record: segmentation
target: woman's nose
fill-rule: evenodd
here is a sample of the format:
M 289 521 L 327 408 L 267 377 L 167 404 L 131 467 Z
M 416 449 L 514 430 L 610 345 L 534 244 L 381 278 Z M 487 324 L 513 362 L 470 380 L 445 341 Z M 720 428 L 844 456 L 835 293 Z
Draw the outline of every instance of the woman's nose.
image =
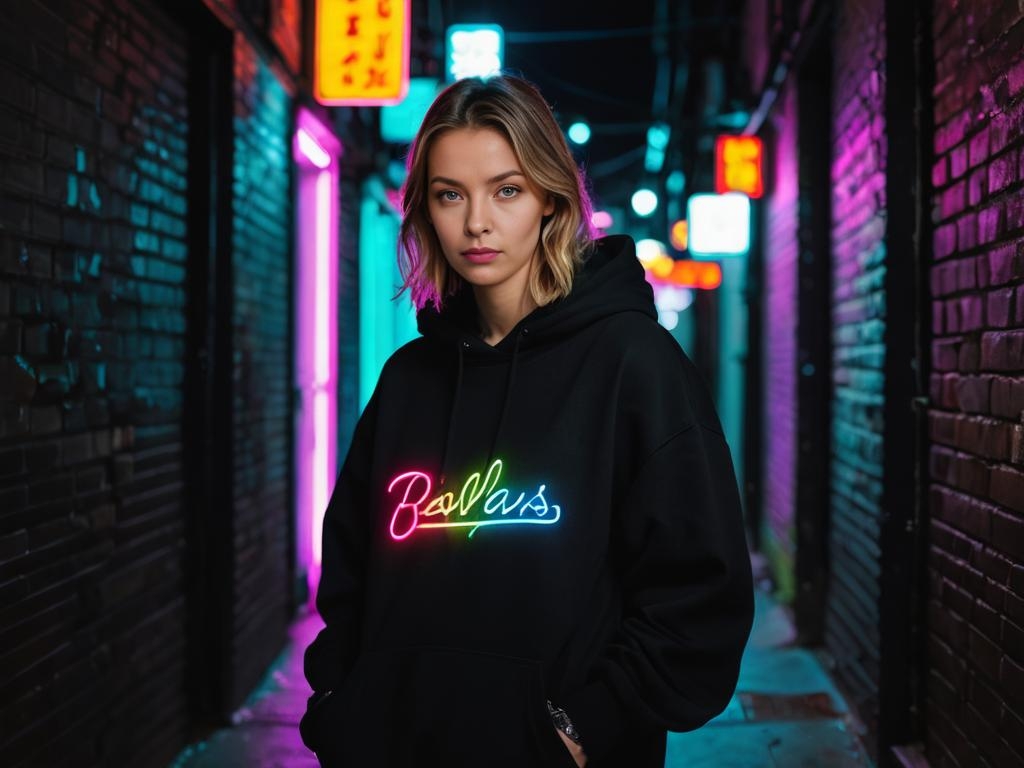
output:
M 467 235 L 475 237 L 490 231 L 491 227 L 490 218 L 485 203 L 471 203 L 468 207 L 465 227 Z

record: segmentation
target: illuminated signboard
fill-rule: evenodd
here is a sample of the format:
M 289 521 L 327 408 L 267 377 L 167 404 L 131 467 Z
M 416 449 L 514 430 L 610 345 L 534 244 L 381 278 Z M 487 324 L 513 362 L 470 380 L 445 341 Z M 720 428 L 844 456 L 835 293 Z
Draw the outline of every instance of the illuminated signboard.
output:
M 411 78 L 407 93 L 401 102 L 394 105 L 381 107 L 380 116 L 380 132 L 382 140 L 393 143 L 404 143 L 411 142 L 422 123 L 423 118 L 439 92 L 439 83 L 434 78 Z
M 694 194 L 688 200 L 687 219 L 689 223 L 688 249 L 693 258 L 714 259 L 725 256 L 742 256 L 748 253 L 750 242 L 750 201 L 746 195 L 738 193 L 719 194 Z
M 504 45 L 504 30 L 499 24 L 456 24 L 448 27 L 446 38 L 446 81 L 451 82 L 468 77 L 487 77 L 499 74 L 503 65 Z
M 636 242 L 637 256 L 645 268 L 647 281 L 655 287 L 669 285 L 679 287 L 709 290 L 717 288 L 721 285 L 722 277 L 721 267 L 716 261 L 674 260 L 666 251 L 664 243 L 653 239 L 643 239 Z
M 719 136 L 716 141 L 715 162 L 715 190 L 720 194 L 728 192 L 741 192 L 751 198 L 759 198 L 763 195 L 762 153 L 762 143 L 760 138 L 753 136 Z
M 408 86 L 409 70 L 410 0 L 316 0 L 315 62 L 314 67 L 314 96 L 321 103 L 329 105 L 381 105 L 399 103 L 404 97 Z

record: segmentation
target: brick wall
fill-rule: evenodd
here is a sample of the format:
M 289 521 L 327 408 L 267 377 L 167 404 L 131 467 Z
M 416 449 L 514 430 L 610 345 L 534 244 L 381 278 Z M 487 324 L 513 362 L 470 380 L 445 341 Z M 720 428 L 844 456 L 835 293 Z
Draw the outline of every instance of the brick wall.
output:
M 765 207 L 764 312 L 764 388 L 761 396 L 764 410 L 764 494 L 763 501 L 764 517 L 763 548 L 771 560 L 780 599 L 788 602 L 794 599 L 795 533 L 793 529 L 795 508 L 796 395 L 796 341 L 798 250 L 798 168 L 796 92 L 790 84 L 780 96 L 771 115 L 773 140 L 770 154 L 774 167 L 770 175 L 774 183 Z
M 882 428 L 885 309 L 885 214 L 886 154 L 884 82 L 885 38 L 883 0 L 843 0 L 835 5 L 832 117 L 832 231 L 833 337 L 832 454 L 830 488 L 830 578 L 825 623 L 825 644 L 835 661 L 834 673 L 869 728 L 878 731 L 880 555 L 878 546 L 881 511 L 883 447 Z
M 941 0 L 935 3 L 932 33 L 935 52 L 934 155 L 932 159 L 934 251 L 931 279 L 932 372 L 930 378 L 930 524 L 927 711 L 927 755 L 933 766 L 1024 765 L 1024 459 L 1021 454 L 1024 411 L 1024 149 L 1024 22 L 1019 4 L 989 1 L 972 4 L 972 13 L 965 13 L 962 4 Z
M 292 546 L 290 485 L 292 428 L 291 301 L 292 214 L 290 129 L 291 103 L 282 85 L 241 34 L 235 37 L 235 110 L 233 260 L 234 296 L 233 326 L 234 371 L 233 432 L 234 472 L 233 477 L 234 615 L 230 703 L 237 707 L 253 687 L 284 643 L 290 613 L 289 553 Z
M 183 660 L 184 627 L 181 486 L 182 463 L 181 420 L 183 363 L 187 116 L 185 108 L 186 39 L 183 31 L 151 2 L 19 2 L 0 5 L 0 504 L 0 745 L 5 765 L 163 765 L 183 741 L 186 721 Z

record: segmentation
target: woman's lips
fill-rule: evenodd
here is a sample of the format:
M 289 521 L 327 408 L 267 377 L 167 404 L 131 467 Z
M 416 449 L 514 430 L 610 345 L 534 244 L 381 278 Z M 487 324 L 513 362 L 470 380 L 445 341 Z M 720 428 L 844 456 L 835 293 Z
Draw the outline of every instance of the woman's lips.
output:
M 497 251 L 489 249 L 470 249 L 462 252 L 465 257 L 472 263 L 481 264 L 491 262 L 498 255 Z

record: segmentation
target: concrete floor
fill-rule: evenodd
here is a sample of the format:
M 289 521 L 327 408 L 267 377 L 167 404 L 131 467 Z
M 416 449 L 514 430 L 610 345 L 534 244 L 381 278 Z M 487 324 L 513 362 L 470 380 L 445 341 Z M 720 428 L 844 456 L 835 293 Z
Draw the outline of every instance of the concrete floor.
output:
M 793 646 L 793 629 L 786 611 L 760 590 L 757 595 L 754 629 L 742 663 L 737 691 L 725 712 L 695 732 L 669 734 L 666 768 L 874 768 L 858 742 L 855 724 L 844 701 L 812 652 Z M 290 643 L 269 670 L 263 682 L 234 717 L 234 726 L 217 731 L 204 741 L 188 746 L 171 764 L 171 768 L 315 768 L 319 764 L 298 738 L 297 724 L 309 692 L 302 673 L 302 650 L 322 625 L 318 616 L 309 614 L 292 625 Z

